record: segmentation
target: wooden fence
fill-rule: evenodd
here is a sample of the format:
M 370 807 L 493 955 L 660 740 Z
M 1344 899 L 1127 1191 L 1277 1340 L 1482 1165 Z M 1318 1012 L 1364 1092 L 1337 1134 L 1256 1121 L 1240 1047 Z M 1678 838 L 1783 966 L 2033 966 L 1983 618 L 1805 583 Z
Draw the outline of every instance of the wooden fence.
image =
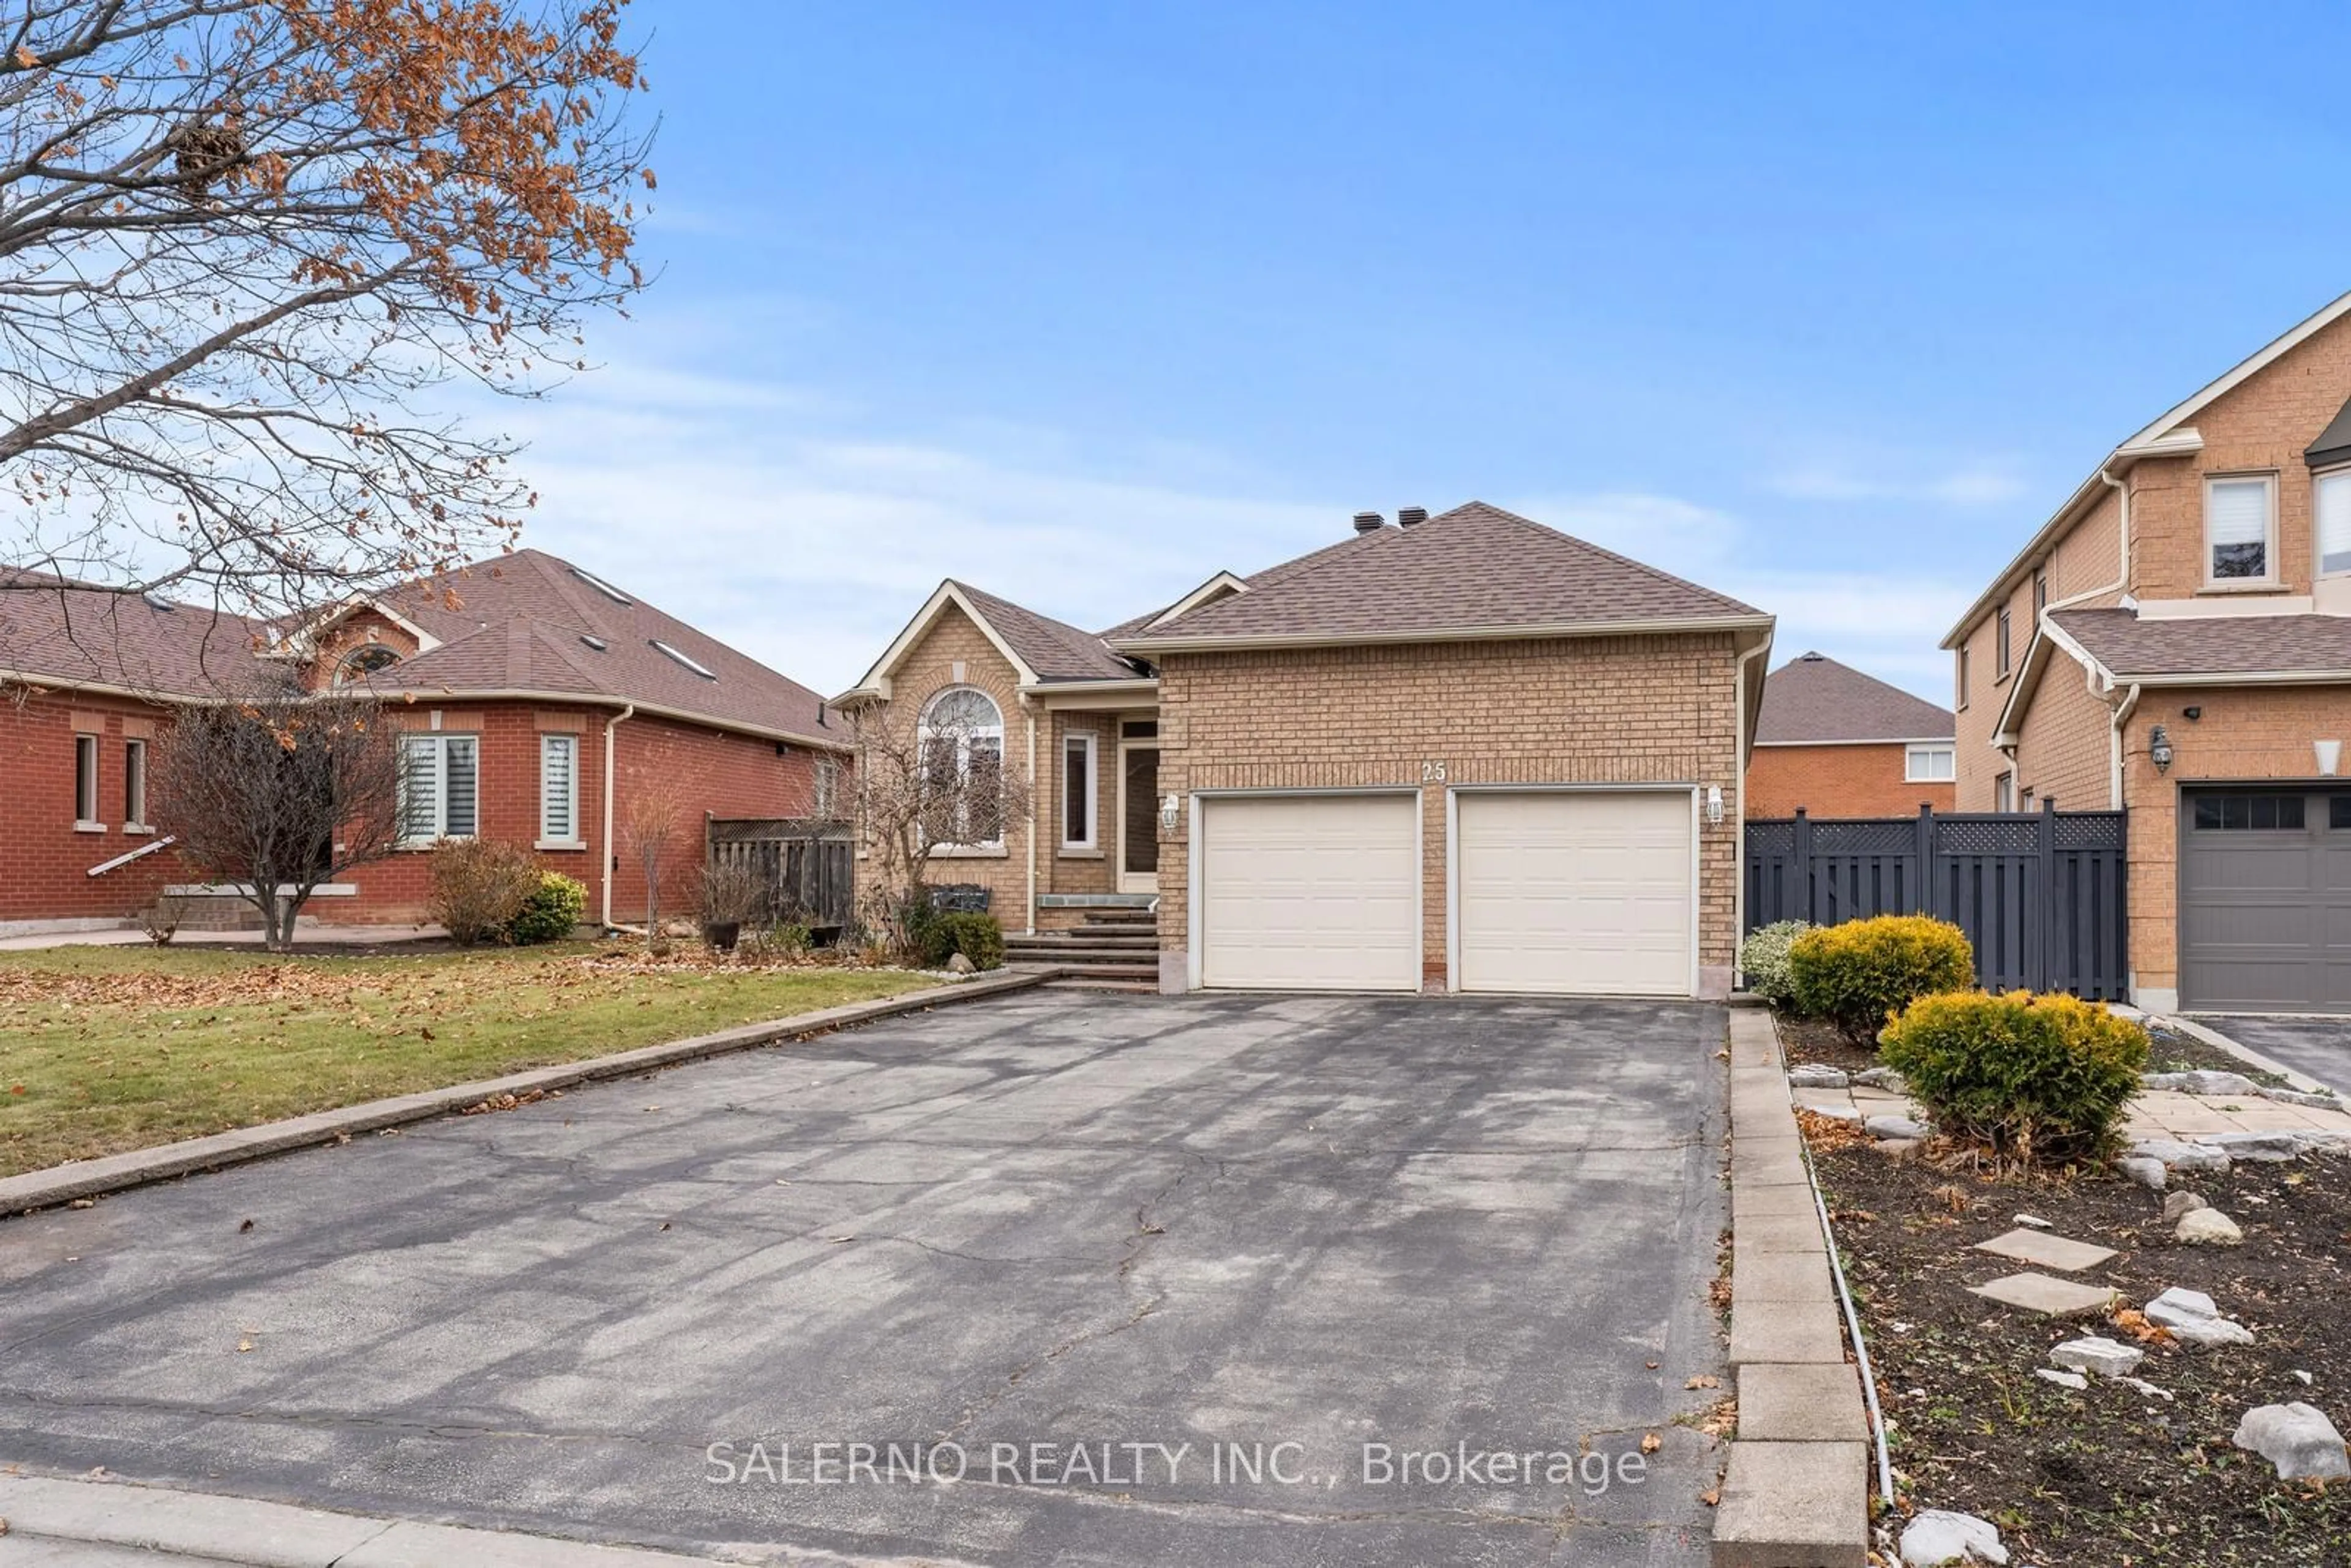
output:
M 1792 819 L 1750 820 L 1746 825 L 1746 928 L 1792 918 L 1825 925 L 1883 914 L 1928 913 L 1961 926 L 1974 946 L 1979 982 L 1989 989 L 2067 990 L 2090 999 L 2124 1000 L 2127 990 L 2125 817 L 2117 811 L 1938 814 L 1923 807 L 1917 818 L 1813 820 L 1800 810 Z
M 854 908 L 852 835 L 848 822 L 818 819 L 710 819 L 707 823 L 708 853 L 713 863 L 739 863 L 748 866 L 765 889 L 764 924 L 801 924 L 822 935 L 835 934 L 852 920 Z

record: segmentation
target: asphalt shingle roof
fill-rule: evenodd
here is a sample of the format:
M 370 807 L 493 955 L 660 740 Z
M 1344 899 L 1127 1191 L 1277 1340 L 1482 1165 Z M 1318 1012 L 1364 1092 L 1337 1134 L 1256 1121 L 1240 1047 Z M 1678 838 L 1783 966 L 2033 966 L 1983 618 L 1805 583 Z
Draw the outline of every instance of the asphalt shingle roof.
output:
M 469 691 L 524 690 L 654 705 L 732 724 L 820 738 L 842 727 L 824 722 L 820 695 L 619 588 L 617 600 L 574 564 L 539 550 L 526 549 L 378 597 L 379 603 L 431 633 L 442 644 L 377 673 L 369 684 L 379 692 L 462 695 Z M 706 679 L 653 645 L 658 640 L 712 672 Z M 582 636 L 601 639 L 603 648 L 592 647 Z
M 954 584 L 1043 681 L 1134 679 L 1141 673 L 1105 644 L 1102 636 L 1043 615 L 956 580 Z
M 2351 618 L 2315 614 L 2144 619 L 2127 609 L 2081 609 L 2053 612 L 2049 620 L 2117 677 L 2203 674 L 2229 675 L 2269 672 L 2303 673 L 2351 672 Z
M 249 687 L 263 629 L 258 623 L 225 611 L 149 600 L 22 569 L 0 567 L 0 667 L 34 678 L 113 685 L 162 696 L 204 696 Z
M 1755 739 L 1757 745 L 1949 739 L 1955 736 L 1954 713 L 1814 652 L 1808 652 L 1770 674 L 1764 683 Z
M 1127 640 L 1135 652 L 1146 653 L 1156 641 L 1387 638 L 1470 631 L 1762 617 L 1753 607 L 1484 503 L 1471 502 L 1408 528 L 1388 527 L 1363 533 L 1248 578 L 1249 591 L 1214 601 Z

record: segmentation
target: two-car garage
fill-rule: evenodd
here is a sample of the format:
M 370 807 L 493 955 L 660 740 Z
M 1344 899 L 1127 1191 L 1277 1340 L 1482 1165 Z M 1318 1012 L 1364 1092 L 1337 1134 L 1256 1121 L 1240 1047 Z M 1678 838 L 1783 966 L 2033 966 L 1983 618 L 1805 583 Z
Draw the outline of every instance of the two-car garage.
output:
M 1233 988 L 1421 990 L 1430 913 L 1441 900 L 1445 977 L 1450 989 L 1511 993 L 1689 996 L 1697 990 L 1698 822 L 1695 791 L 1685 784 L 1644 788 L 1438 788 L 1444 810 L 1442 846 L 1425 843 L 1422 789 L 1204 793 L 1195 797 L 1192 952 L 1198 956 L 1197 985 Z

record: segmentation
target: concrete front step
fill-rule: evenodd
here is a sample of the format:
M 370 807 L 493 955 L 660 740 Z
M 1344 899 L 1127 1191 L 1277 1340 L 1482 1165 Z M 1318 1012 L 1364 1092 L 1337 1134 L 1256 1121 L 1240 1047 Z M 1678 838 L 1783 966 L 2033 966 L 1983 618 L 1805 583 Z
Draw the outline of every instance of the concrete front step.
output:
M 1108 956 L 1137 959 L 1156 954 L 1159 949 L 1155 941 L 1149 939 L 1113 941 L 1092 939 L 1064 941 L 1026 937 L 1007 939 L 1007 953 L 1021 954 L 1043 960 L 1065 959 L 1087 956 Z
M 1061 988 L 1136 995 L 1158 995 L 1160 988 L 1155 980 L 1101 978 L 1090 975 L 1082 976 L 1074 974 L 1049 981 L 1040 988 L 1049 989 Z
M 1097 961 L 1081 964 L 1064 964 L 1065 974 L 1055 978 L 1095 980 L 1105 979 L 1147 981 L 1156 986 L 1160 969 L 1156 962 Z

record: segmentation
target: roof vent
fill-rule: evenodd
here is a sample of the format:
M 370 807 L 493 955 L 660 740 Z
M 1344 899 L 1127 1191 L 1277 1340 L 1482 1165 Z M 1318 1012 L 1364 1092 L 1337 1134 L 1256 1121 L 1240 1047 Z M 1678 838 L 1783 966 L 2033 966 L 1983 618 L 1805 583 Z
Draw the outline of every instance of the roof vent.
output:
M 1397 520 L 1400 527 L 1409 528 L 1426 521 L 1428 516 L 1427 509 L 1424 507 L 1409 507 L 1400 508 L 1397 515 Z
M 149 591 L 141 595 L 143 601 L 152 610 L 162 612 L 173 612 L 180 607 L 176 603 L 163 597 L 158 591 Z
M 579 640 L 590 649 L 600 652 L 607 651 L 609 643 L 601 637 L 588 633 L 581 633 Z
M 1800 655 L 1800 662 L 1823 662 L 1825 656 L 1816 651 L 1809 651 Z
M 1384 516 L 1376 511 L 1362 511 L 1353 515 L 1353 525 L 1357 534 L 1364 534 L 1380 529 L 1384 525 Z
M 569 570 L 571 575 L 587 584 L 616 603 L 624 606 L 633 605 L 633 601 L 617 588 L 603 580 L 575 566 L 570 566 Z
M 649 639 L 650 645 L 696 675 L 706 680 L 716 681 L 718 677 L 716 674 L 674 645 L 657 639 Z

